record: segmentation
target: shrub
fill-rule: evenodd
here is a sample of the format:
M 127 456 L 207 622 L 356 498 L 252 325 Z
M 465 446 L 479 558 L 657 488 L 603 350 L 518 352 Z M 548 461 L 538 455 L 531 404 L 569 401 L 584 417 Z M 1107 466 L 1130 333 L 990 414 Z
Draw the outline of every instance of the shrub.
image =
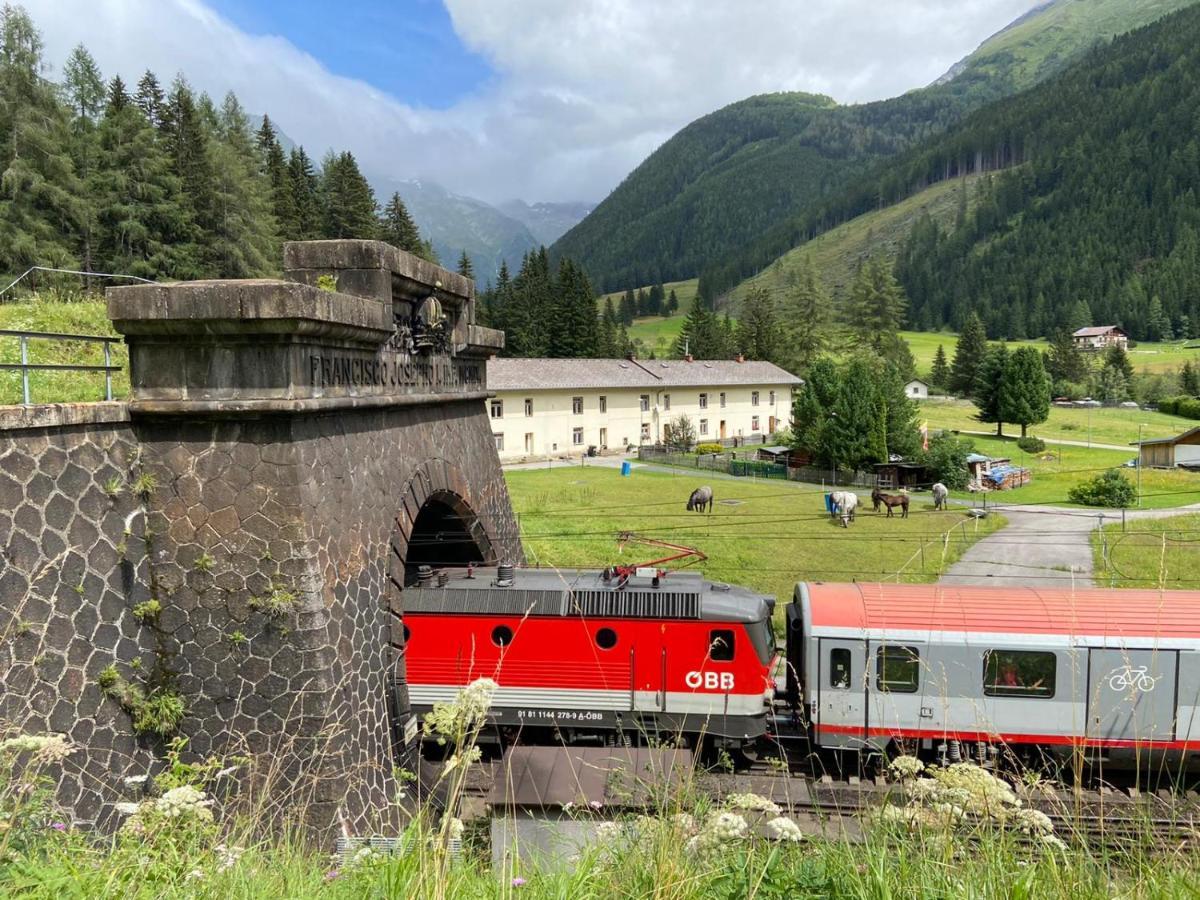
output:
M 925 463 L 932 472 L 934 479 L 942 483 L 951 490 L 961 490 L 966 488 L 969 480 L 969 472 L 967 466 L 967 456 L 974 451 L 974 444 L 969 440 L 961 439 L 949 434 L 944 433 L 936 436 L 930 441 L 929 448 L 924 457 Z
M 1071 502 L 1087 506 L 1115 508 L 1126 508 L 1133 505 L 1137 499 L 1136 488 L 1120 470 L 1114 469 L 1105 472 L 1088 481 L 1083 482 L 1073 487 L 1069 492 L 1068 497 Z
M 696 452 L 699 454 L 717 454 L 722 453 L 724 449 L 722 445 L 718 443 L 702 443 L 696 446 Z
M 1200 399 L 1192 398 L 1182 398 L 1177 405 L 1177 415 L 1194 420 L 1200 420 Z
M 696 429 L 690 418 L 685 415 L 680 415 L 664 427 L 664 442 L 668 448 L 678 451 L 687 452 L 696 444 Z
M 162 611 L 161 603 L 156 599 L 153 598 L 137 604 L 132 608 L 132 614 L 141 622 L 146 623 L 156 620 Z
M 1030 454 L 1035 454 L 1044 452 L 1046 448 L 1045 442 L 1039 438 L 1028 436 L 1018 439 L 1017 446 L 1023 451 Z

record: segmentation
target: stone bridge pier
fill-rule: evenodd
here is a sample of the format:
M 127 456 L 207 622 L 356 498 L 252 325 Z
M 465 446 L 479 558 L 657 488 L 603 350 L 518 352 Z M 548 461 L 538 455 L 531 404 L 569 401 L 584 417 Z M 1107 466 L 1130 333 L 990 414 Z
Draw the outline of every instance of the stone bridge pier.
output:
M 474 283 L 380 242 L 320 241 L 285 245 L 285 280 L 214 281 L 114 288 L 108 292 L 108 314 L 129 345 L 132 389 L 114 470 L 128 473 L 130 511 L 102 529 L 123 526 L 121 562 L 110 552 L 84 561 L 105 583 L 82 602 L 106 603 L 100 617 L 118 618 L 119 634 L 80 668 L 83 694 L 109 662 L 127 682 L 179 693 L 187 705 L 180 729 L 195 755 L 247 753 L 257 784 L 279 811 L 301 810 L 311 829 L 368 832 L 392 823 L 407 729 L 403 660 L 402 591 L 416 564 L 522 561 L 519 538 L 485 410 L 487 359 L 503 346 L 503 334 L 474 325 Z M 142 734 L 125 751 L 87 760 L 93 782 L 112 784 L 130 772 L 145 773 L 162 739 Z M 128 712 L 111 696 L 88 706 L 88 735 L 68 730 L 84 745 L 106 715 L 117 741 L 130 741 Z M 96 817 L 119 792 L 82 786 L 70 795 Z M 130 619 L 133 606 L 157 599 L 160 610 Z M 52 429 L 29 433 L 28 441 L 64 440 Z M 101 570 L 124 566 L 124 579 Z

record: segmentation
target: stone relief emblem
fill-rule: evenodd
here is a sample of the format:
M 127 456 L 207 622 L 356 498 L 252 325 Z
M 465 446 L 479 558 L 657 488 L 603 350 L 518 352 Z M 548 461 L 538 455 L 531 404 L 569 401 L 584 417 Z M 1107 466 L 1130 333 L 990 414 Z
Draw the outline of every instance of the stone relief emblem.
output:
M 434 293 L 415 303 L 406 301 L 395 304 L 394 317 L 394 333 L 385 346 L 389 349 L 408 355 L 443 355 L 448 353 L 450 348 L 450 327 L 442 305 Z

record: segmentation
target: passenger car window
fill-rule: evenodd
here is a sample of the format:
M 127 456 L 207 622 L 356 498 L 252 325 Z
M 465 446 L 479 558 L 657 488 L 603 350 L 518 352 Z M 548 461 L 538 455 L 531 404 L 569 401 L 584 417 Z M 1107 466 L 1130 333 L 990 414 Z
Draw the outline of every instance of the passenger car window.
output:
M 984 654 L 983 667 L 983 687 L 985 695 L 999 697 L 1029 697 L 1050 698 L 1054 696 L 1057 660 L 1055 653 L 1039 651 L 990 650 Z
M 715 629 L 710 631 L 709 646 L 709 658 L 714 661 L 732 661 L 734 657 L 734 631 L 727 629 Z
M 829 683 L 830 687 L 842 689 L 849 689 L 851 681 L 851 653 L 849 649 L 843 648 L 835 648 L 830 650 L 830 668 Z
M 883 645 L 877 650 L 876 665 L 876 685 L 879 690 L 904 693 L 912 693 L 918 691 L 919 677 L 919 651 L 914 647 L 898 645 Z

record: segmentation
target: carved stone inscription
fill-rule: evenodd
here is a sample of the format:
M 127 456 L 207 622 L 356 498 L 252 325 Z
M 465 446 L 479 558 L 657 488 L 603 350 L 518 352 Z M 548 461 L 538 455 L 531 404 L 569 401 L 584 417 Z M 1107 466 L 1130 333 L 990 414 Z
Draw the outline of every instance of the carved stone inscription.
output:
M 309 361 L 310 386 L 317 389 L 336 388 L 357 388 L 380 389 L 385 393 L 449 393 L 459 391 L 481 390 L 484 386 L 484 368 L 479 361 L 453 359 L 446 357 L 417 357 L 383 351 L 372 357 L 345 353 L 310 354 Z

